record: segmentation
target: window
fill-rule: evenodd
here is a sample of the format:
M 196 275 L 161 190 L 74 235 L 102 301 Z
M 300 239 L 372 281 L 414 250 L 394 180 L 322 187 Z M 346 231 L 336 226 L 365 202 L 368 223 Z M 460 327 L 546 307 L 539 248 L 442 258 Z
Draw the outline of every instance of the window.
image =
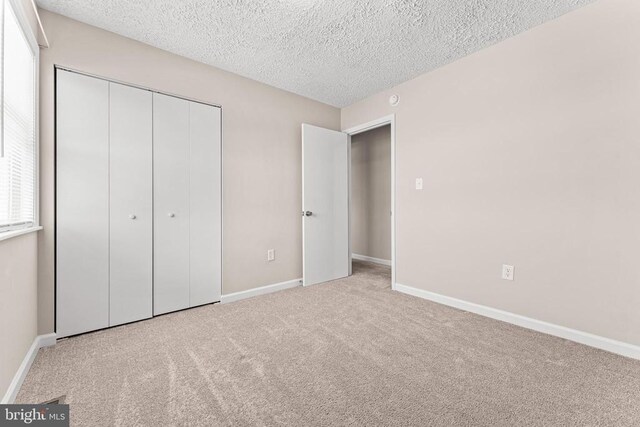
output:
M 22 20 L 18 18 L 16 7 L 20 3 L 7 0 L 0 0 L 1 17 L 0 34 L 0 51 L 1 55 L 0 82 L 0 236 L 3 232 L 36 226 L 37 219 L 36 210 L 36 170 L 37 166 L 36 155 L 36 78 L 37 48 L 21 24 Z

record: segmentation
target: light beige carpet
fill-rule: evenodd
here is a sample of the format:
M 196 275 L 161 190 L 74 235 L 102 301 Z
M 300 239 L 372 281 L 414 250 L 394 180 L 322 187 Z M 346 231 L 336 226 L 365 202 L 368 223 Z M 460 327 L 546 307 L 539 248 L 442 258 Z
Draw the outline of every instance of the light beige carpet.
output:
M 62 341 L 52 348 L 41 349 L 17 399 L 21 402 L 39 402 L 66 394 L 73 425 L 99 426 L 106 425 L 286 425 L 301 426 L 324 425 L 577 425 L 640 426 L 640 362 L 391 291 L 389 269 L 357 262 L 351 278 L 305 288 L 298 288 L 225 305 L 211 305 Z

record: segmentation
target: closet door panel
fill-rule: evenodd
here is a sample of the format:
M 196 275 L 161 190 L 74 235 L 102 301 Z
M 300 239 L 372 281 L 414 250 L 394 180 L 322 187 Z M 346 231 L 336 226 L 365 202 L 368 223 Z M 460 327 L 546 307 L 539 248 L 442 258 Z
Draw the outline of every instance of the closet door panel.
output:
M 110 306 L 110 326 L 152 317 L 152 238 L 153 213 L 152 164 L 152 94 L 148 91 L 110 82 Z
M 219 108 L 190 101 L 190 252 L 190 305 L 194 306 L 219 301 L 221 288 L 221 112 Z
M 56 331 L 59 338 L 109 326 L 109 85 L 106 81 L 57 69 L 56 76 L 56 291 Z
M 153 93 L 153 136 L 154 186 L 154 315 L 160 314 L 189 307 L 189 102 L 181 99 Z

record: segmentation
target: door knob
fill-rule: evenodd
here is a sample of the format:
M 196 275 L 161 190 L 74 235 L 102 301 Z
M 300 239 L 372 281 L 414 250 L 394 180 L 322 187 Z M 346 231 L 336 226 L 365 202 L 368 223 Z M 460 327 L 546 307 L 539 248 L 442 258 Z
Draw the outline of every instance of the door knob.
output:
M 135 214 L 130 214 L 129 217 L 130 219 L 135 220 L 137 218 Z
M 310 211 L 306 211 L 305 210 L 304 215 L 308 217 L 311 216 L 312 216 L 313 213 Z
M 175 213 L 170 213 L 167 215 L 171 218 L 175 217 Z

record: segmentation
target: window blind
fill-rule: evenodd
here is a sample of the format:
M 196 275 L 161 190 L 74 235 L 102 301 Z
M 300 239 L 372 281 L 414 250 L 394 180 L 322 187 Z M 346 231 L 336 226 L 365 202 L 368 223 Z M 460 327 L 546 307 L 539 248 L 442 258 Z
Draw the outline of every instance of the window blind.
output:
M 36 185 L 35 84 L 35 69 L 36 57 L 21 27 L 9 0 L 0 0 L 3 4 L 3 11 L 0 40 L 2 57 L 0 81 L 3 85 L 0 94 L 2 103 L 1 114 L 2 149 L 0 153 L 0 232 L 29 227 L 35 225 L 36 215 Z

